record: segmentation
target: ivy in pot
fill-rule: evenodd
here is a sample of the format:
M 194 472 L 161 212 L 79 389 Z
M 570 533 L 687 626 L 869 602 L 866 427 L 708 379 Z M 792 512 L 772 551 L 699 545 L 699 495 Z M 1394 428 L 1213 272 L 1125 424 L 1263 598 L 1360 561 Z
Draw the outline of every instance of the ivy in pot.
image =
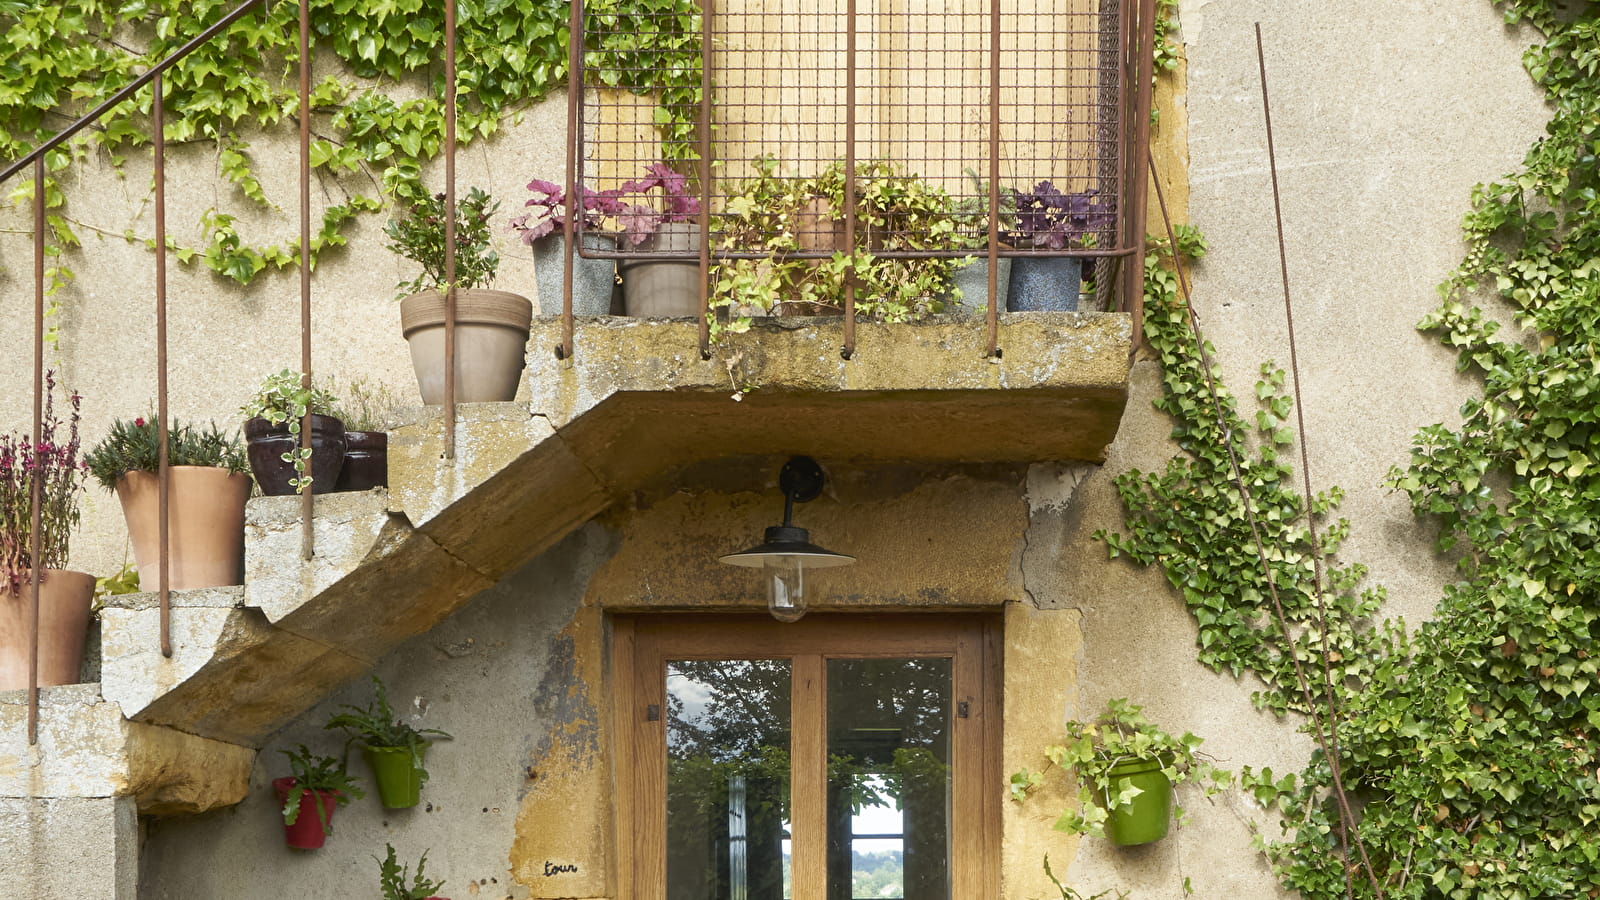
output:
M 307 487 L 313 487 L 314 494 L 332 491 L 343 463 L 345 440 L 343 423 L 331 413 L 337 401 L 329 392 L 308 384 L 302 374 L 286 369 L 264 379 L 257 391 L 239 410 L 245 420 L 244 431 L 251 470 L 264 495 L 273 496 L 303 493 Z M 301 446 L 302 420 L 311 412 L 312 438 L 310 450 Z
M 373 676 L 376 697 L 364 708 L 344 704 L 340 708 L 346 711 L 333 716 L 324 727 L 344 730 L 349 737 L 347 743 L 358 742 L 362 745 L 363 755 L 372 770 L 382 804 L 389 809 L 408 808 L 418 805 L 421 786 L 429 779 L 424 763 L 426 753 L 433 740 L 452 738 L 448 733 L 434 728 L 418 729 L 398 717 L 388 701 L 385 686 L 377 676 Z
M 1181 824 L 1185 812 L 1171 800 L 1174 786 L 1193 780 L 1210 795 L 1231 783 L 1229 774 L 1211 765 L 1197 750 L 1203 740 L 1188 732 L 1176 738 L 1159 728 L 1142 714 L 1142 708 L 1124 699 L 1112 699 L 1103 714 L 1091 722 L 1068 721 L 1063 742 L 1044 747 L 1044 754 L 1052 764 L 1077 778 L 1079 807 L 1061 812 L 1054 829 L 1079 834 L 1103 834 L 1118 845 L 1145 844 L 1165 836 L 1173 814 Z M 1010 775 L 1011 798 L 1019 803 L 1049 778 L 1048 770 L 1033 773 L 1025 769 Z

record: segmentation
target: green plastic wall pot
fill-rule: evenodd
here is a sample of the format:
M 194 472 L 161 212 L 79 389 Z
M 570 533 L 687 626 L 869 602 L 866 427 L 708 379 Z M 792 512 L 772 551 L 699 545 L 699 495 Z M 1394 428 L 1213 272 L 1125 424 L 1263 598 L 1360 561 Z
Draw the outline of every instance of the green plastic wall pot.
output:
M 1131 760 L 1113 767 L 1109 772 L 1112 795 L 1118 793 L 1124 784 L 1131 783 L 1142 791 L 1128 803 L 1110 811 L 1105 827 L 1105 833 L 1111 842 L 1120 846 L 1131 846 L 1149 843 L 1160 839 L 1168 833 L 1172 804 L 1172 788 L 1169 780 L 1162 770 L 1161 760 Z
M 363 747 L 363 755 L 372 771 L 382 805 L 389 809 L 411 808 L 418 804 L 423 777 L 422 767 L 412 765 L 411 751 L 407 748 L 384 748 Z M 423 745 L 419 750 L 419 756 L 425 757 L 428 745 Z

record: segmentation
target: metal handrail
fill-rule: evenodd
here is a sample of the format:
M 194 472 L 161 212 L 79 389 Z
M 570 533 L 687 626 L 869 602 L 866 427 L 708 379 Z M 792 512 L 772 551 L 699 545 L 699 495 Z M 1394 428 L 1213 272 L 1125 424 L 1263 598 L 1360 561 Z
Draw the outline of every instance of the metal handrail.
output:
M 50 151 L 62 145 L 75 134 L 118 106 L 155 78 L 240 19 L 256 5 L 265 9 L 270 0 L 246 0 L 240 5 L 89 112 L 81 116 L 52 137 L 44 141 L 27 154 L 0 171 L 0 185 Z

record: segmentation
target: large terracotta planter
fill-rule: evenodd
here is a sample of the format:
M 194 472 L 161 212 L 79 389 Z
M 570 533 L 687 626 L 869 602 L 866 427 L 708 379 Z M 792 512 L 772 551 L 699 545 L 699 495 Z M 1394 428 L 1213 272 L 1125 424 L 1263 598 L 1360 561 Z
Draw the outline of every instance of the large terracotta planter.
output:
M 169 470 L 169 540 L 170 588 L 180 590 L 242 584 L 243 530 L 245 504 L 250 492 L 250 476 L 220 468 L 176 465 Z M 154 472 L 129 471 L 117 482 L 116 491 L 126 519 L 143 590 L 158 590 L 160 584 L 158 475 Z
M 299 849 L 319 849 L 324 845 L 339 796 L 338 792 L 318 791 L 304 791 L 299 798 L 299 810 L 295 823 L 284 825 L 285 840 L 289 847 Z M 282 809 L 295 782 L 295 777 L 289 776 L 274 779 L 272 785 L 278 799 L 276 810 L 279 820 L 282 821 Z M 320 802 L 323 814 L 319 819 L 317 806 Z M 329 828 L 324 830 L 323 821 L 328 822 Z
M 700 241 L 699 225 L 692 222 L 676 222 L 662 225 L 636 249 L 663 254 L 661 258 L 621 260 L 619 267 L 623 281 L 623 293 L 627 315 L 635 317 L 696 317 L 700 315 L 705 286 L 701 281 L 698 256 Z
M 335 490 L 339 492 L 364 491 L 377 487 L 387 487 L 387 434 L 383 432 L 347 431 L 344 461 L 337 480 Z
M 456 291 L 455 401 L 460 402 L 500 402 L 514 400 L 523 368 L 533 306 L 527 298 L 507 292 L 473 289 Z M 410 295 L 401 301 L 402 331 L 410 347 L 413 364 L 423 402 L 431 406 L 445 403 L 444 333 L 445 301 L 442 292 L 428 291 Z
M 274 425 L 265 418 L 257 417 L 247 421 L 243 429 L 252 473 L 266 496 L 284 496 L 297 493 L 289 481 L 298 475 L 292 462 L 283 461 L 282 455 L 299 447 L 299 439 L 290 434 L 287 423 Z M 312 454 L 309 471 L 313 478 L 312 489 L 313 494 L 324 494 L 335 490 L 345 451 L 345 434 L 343 422 L 331 416 L 313 414 L 311 418 L 312 434 Z
M 93 576 L 80 572 L 46 569 L 40 582 L 38 685 L 46 686 L 78 683 L 95 581 Z M 28 681 L 30 584 L 26 579 L 19 592 L 0 588 L 0 690 L 26 689 Z

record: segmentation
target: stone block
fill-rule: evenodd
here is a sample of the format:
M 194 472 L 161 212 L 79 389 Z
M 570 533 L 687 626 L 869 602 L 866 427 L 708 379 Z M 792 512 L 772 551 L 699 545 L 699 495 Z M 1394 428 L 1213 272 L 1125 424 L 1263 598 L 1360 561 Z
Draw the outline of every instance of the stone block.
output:
M 132 798 L 0 798 L 0 884 L 10 897 L 44 900 L 137 900 L 139 844 L 137 815 Z

